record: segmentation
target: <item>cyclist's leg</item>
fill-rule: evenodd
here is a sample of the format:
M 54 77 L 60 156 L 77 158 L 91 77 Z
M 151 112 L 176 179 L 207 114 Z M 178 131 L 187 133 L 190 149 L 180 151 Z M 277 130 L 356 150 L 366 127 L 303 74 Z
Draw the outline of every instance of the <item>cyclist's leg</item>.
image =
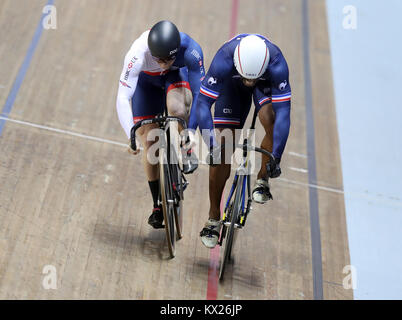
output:
M 169 115 L 181 118 L 188 122 L 190 108 L 192 101 L 192 95 L 188 80 L 188 72 L 186 67 L 177 70 L 169 72 L 166 78 L 166 102 L 169 113 Z M 183 167 L 183 171 L 185 174 L 189 174 L 195 171 L 198 166 L 198 161 L 195 155 L 192 151 L 192 149 L 183 148 L 182 151 Z M 178 129 L 180 134 L 183 129 L 181 125 L 179 125 Z
M 230 153 L 225 151 L 222 155 L 221 164 L 209 168 L 209 193 L 210 203 L 209 218 L 215 220 L 220 220 L 220 206 L 222 194 L 225 186 L 226 182 L 230 175 L 231 168 L 230 157 L 228 160 Z M 217 129 L 221 134 L 223 130 L 227 129 L 231 130 L 232 138 L 235 134 L 234 128 L 219 127 Z M 230 142 L 225 141 L 225 136 L 221 136 L 219 143 L 222 145 L 226 145 L 230 143 Z M 233 150 L 233 147 L 230 149 Z
M 154 118 L 157 114 L 162 113 L 164 108 L 164 91 L 162 86 L 160 86 L 161 82 L 159 76 L 152 76 L 141 73 L 138 82 L 136 90 L 132 99 L 132 108 L 134 120 L 134 124 L 141 120 Z M 158 179 L 158 169 L 157 165 L 149 163 L 147 158 L 147 154 L 150 148 L 156 141 L 148 141 L 148 135 L 152 129 L 158 128 L 156 124 L 150 124 L 142 127 L 137 131 L 144 149 L 143 156 L 143 164 L 148 180 L 151 181 Z
M 190 107 L 192 102 L 192 94 L 190 88 L 188 80 L 188 75 L 187 68 L 185 67 L 180 69 L 169 72 L 166 77 L 166 82 L 165 86 L 166 92 L 166 104 L 168 109 L 169 115 L 178 117 L 188 121 Z M 183 130 L 179 127 L 179 131 Z
M 230 161 L 224 158 L 230 155 L 226 151 L 222 156 L 222 163 L 214 167 L 210 167 L 209 174 L 209 193 L 210 203 L 209 218 L 206 223 L 200 234 L 202 243 L 208 248 L 212 249 L 217 245 L 219 238 L 221 225 L 220 222 L 220 206 L 222 194 L 227 180 L 230 175 L 231 166 Z M 220 140 L 218 137 L 218 141 L 223 145 L 227 145 L 228 143 L 222 135 Z M 234 136 L 234 128 L 228 130 L 232 136 Z M 220 127 L 218 131 L 222 131 L 228 128 Z
M 226 182 L 230 175 L 231 165 L 231 158 L 235 143 L 238 137 L 235 133 L 235 129 L 242 129 L 249 112 L 251 105 L 251 91 L 242 84 L 240 79 L 230 79 L 224 86 L 220 96 L 216 102 L 215 106 L 214 125 L 221 133 L 224 128 L 232 129 L 232 145 L 227 144 L 231 142 L 223 140 L 225 137 L 221 137 L 220 144 L 226 146 L 225 151 L 223 155 L 221 164 L 214 167 L 210 167 L 209 191 L 210 195 L 210 209 L 209 214 L 210 218 L 220 220 L 220 203 L 222 195 Z
M 269 84 L 262 82 L 254 91 L 253 96 L 254 102 L 260 122 L 265 130 L 265 134 L 260 147 L 272 153 L 273 141 L 273 127 L 275 119 L 275 115 L 272 106 L 270 94 L 270 88 Z M 252 195 L 255 202 L 263 204 L 272 198 L 270 191 L 266 166 L 269 160 L 268 156 L 262 155 L 261 167 L 258 173 L 256 182 L 253 188 Z
M 165 96 L 160 77 L 155 77 L 143 74 L 140 74 L 136 90 L 132 99 L 132 108 L 134 120 L 134 124 L 141 120 L 153 118 L 164 110 Z M 153 141 L 148 141 L 148 136 L 151 130 L 158 128 L 158 125 L 154 124 L 149 124 L 140 128 L 137 132 L 144 150 L 142 157 L 143 166 L 145 171 L 152 196 L 154 210 L 148 222 L 155 227 L 162 227 L 163 215 L 158 204 L 159 186 L 159 173 L 156 154 L 153 163 L 150 163 L 147 158 L 148 151 L 157 142 Z
M 272 107 L 272 102 L 270 94 L 270 88 L 268 84 L 262 83 L 262 85 L 258 87 L 254 90 L 253 97 L 255 106 L 257 110 L 259 119 L 265 131 L 265 135 L 261 143 L 261 148 L 262 148 L 272 153 L 273 143 L 273 130 L 275 119 L 275 114 Z M 267 179 L 266 163 L 268 163 L 269 159 L 266 155 L 262 155 L 261 167 L 257 177 L 257 179 Z M 264 84 L 266 86 L 264 89 Z
M 209 176 L 209 191 L 210 203 L 209 218 L 200 234 L 203 244 L 209 248 L 215 247 L 219 239 L 220 223 L 220 205 L 223 192 L 226 182 L 230 176 L 231 164 L 231 158 L 234 148 L 233 144 L 237 143 L 236 138 L 235 129 L 241 129 L 243 126 L 251 105 L 251 91 L 243 86 L 240 79 L 228 79 L 215 105 L 214 125 L 221 134 L 225 129 L 229 129 L 230 136 L 230 140 L 226 140 L 227 138 L 226 134 L 221 135 L 219 140 L 221 144 L 226 146 L 225 151 L 222 155 L 222 162 L 215 167 L 210 167 Z

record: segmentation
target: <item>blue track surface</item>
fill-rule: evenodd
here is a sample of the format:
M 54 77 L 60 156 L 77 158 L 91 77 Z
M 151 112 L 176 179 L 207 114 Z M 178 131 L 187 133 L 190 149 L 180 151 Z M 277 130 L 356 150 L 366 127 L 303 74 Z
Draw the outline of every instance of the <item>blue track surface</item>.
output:
M 402 229 L 402 104 L 398 95 L 402 81 L 402 47 L 399 34 L 402 30 L 402 1 L 398 0 L 379 1 L 375 0 L 327 0 L 327 7 L 336 103 L 338 130 L 339 134 L 348 232 L 351 262 L 356 268 L 356 287 L 354 291 L 355 299 L 402 299 Z M 357 29 L 347 30 L 343 28 L 343 8 L 347 5 L 354 5 L 357 11 Z

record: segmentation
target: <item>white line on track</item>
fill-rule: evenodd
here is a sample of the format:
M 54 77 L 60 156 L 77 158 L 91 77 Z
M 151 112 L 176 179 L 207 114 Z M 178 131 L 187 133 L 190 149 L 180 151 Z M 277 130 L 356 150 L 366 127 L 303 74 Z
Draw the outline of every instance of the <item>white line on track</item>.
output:
M 312 184 L 295 181 L 284 178 L 276 178 L 280 181 L 287 182 L 287 183 L 294 184 L 302 186 L 316 188 L 316 189 L 326 191 L 340 194 L 344 194 L 344 191 L 339 189 L 332 188 L 320 186 Z
M 50 127 L 29 122 L 10 118 L 6 117 L 0 115 L 0 120 L 2 120 L 27 126 L 49 131 L 62 134 L 73 136 L 80 138 L 123 147 L 127 147 L 127 144 L 122 143 L 110 140 L 74 132 Z M 339 194 L 351 195 L 355 196 L 381 199 L 381 200 L 394 205 L 401 206 L 402 202 L 400 199 L 392 199 L 385 196 L 381 197 L 375 196 L 375 195 L 355 193 L 351 194 L 348 193 L 346 194 L 343 190 L 332 188 L 311 184 L 305 183 L 284 178 L 277 178 L 277 180 L 287 183 L 307 187 L 311 187 L 320 190 Z M 289 152 L 289 154 L 296 155 L 304 158 L 304 155 Z M 293 168 L 293 169 L 304 170 L 304 169 Z M 142 150 L 144 148 L 139 148 Z
M 14 119 L 2 116 L 0 116 L 0 120 L 2 120 L 27 126 L 58 133 L 77 137 L 89 140 L 110 144 L 119 146 L 123 147 L 127 147 L 127 144 L 122 143 L 110 140 L 92 136 L 87 135 L 65 130 L 54 128 L 47 126 L 37 124 L 30 122 L 19 120 Z M 322 190 L 338 193 L 344 193 L 340 190 L 313 185 L 308 184 L 290 180 L 282 178 L 279 178 L 279 180 L 290 183 L 304 186 L 309 187 L 313 187 Z M 139 148 L 142 150 L 144 148 Z
M 327 187 L 306 183 L 296 181 L 283 178 L 277 178 L 277 180 L 290 184 L 299 185 L 299 186 L 315 188 L 318 190 L 330 192 L 339 194 L 343 194 L 346 197 L 356 199 L 367 199 L 376 203 L 380 203 L 388 205 L 394 207 L 402 207 L 402 200 L 398 198 L 392 197 L 385 195 L 374 194 L 370 193 L 354 192 L 344 192 L 344 190 Z
M 290 151 L 289 153 L 288 151 L 288 154 L 293 156 L 303 158 L 307 158 L 307 155 L 294 152 Z
M 65 130 L 50 127 L 33 123 L 25 121 L 17 120 L 0 116 L 0 120 L 3 120 L 24 125 L 41 129 L 49 131 L 78 137 L 86 139 L 104 143 L 120 146 L 125 147 L 127 147 L 127 144 L 122 143 L 110 140 L 92 136 L 87 135 Z
M 307 169 L 299 168 L 291 167 L 289 167 L 287 168 L 293 171 L 304 173 L 307 173 L 308 171 Z

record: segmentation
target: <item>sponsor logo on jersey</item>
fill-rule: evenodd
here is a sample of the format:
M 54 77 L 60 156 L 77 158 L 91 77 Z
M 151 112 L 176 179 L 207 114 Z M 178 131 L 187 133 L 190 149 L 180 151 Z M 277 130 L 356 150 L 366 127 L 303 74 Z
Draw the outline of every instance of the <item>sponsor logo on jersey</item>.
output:
M 126 71 L 124 79 L 127 81 L 129 77 L 130 72 L 134 65 L 134 64 L 138 59 L 137 57 L 133 57 L 127 67 L 127 71 Z
M 263 89 L 263 91 L 264 95 L 269 95 L 271 92 L 271 88 L 267 87 Z
M 199 60 L 200 58 L 201 60 L 201 57 L 198 51 L 194 49 L 193 49 L 191 53 L 195 58 Z
M 120 80 L 121 85 L 123 86 L 131 89 L 131 88 L 127 83 Z
M 202 60 L 199 60 L 199 66 L 200 74 L 203 75 L 204 73 L 204 69 Z
M 211 76 L 208 80 L 208 84 L 211 86 L 217 83 L 217 79 L 212 77 Z
M 129 71 L 133 68 L 134 64 L 138 59 L 137 57 L 133 57 L 128 65 L 128 69 L 127 70 Z
M 228 114 L 232 114 L 232 109 L 228 108 L 224 108 L 223 111 L 223 113 Z
M 284 91 L 287 86 L 287 81 L 286 80 L 284 81 L 281 83 L 280 82 L 279 89 L 279 90 Z

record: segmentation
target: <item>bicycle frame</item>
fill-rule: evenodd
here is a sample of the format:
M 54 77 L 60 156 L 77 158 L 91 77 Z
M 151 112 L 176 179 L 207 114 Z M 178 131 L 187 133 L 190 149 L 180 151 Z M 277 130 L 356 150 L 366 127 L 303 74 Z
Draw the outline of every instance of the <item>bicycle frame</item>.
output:
M 259 152 L 269 157 L 270 161 L 273 161 L 274 159 L 271 153 L 263 149 L 249 145 L 248 142 L 251 138 L 251 133 L 255 127 L 257 113 L 255 109 L 249 135 L 244 139 L 241 145 L 237 144 L 235 147 L 242 148 L 243 152 L 242 161 L 240 165 L 236 170 L 236 173 L 224 209 L 222 220 L 225 227 L 229 227 L 231 223 L 232 217 L 228 219 L 227 215 L 229 211 L 232 199 L 237 188 L 241 187 L 241 211 L 235 210 L 239 217 L 234 217 L 236 222 L 234 227 L 239 228 L 244 227 L 248 215 L 251 209 L 252 197 L 249 166 L 250 152 L 251 151 Z M 226 228 L 223 228 L 223 231 L 219 240 L 219 245 L 222 245 L 224 237 L 226 236 Z M 244 176 L 241 186 L 239 184 L 239 177 L 240 175 Z M 247 187 L 247 203 L 246 200 L 246 185 Z

